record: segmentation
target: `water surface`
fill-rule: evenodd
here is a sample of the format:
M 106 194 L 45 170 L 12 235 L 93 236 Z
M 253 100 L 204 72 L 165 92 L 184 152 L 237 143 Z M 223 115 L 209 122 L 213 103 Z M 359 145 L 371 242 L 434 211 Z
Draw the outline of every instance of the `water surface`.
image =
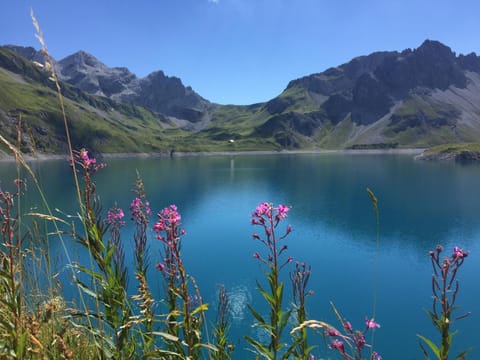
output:
M 133 194 L 131 190 L 137 171 L 141 174 L 154 213 L 171 204 L 177 204 L 183 218 L 183 227 L 188 231 L 182 240 L 187 271 L 195 276 L 205 301 L 215 305 L 217 285 L 224 284 L 232 299 L 232 336 L 236 340 L 236 359 L 253 358 L 244 348 L 243 334 L 262 336 L 252 325 L 254 321 L 246 308 L 247 302 L 261 309 L 263 304 L 255 289 L 256 278 L 263 282 L 261 265 L 252 256 L 253 252 L 265 250 L 250 236 L 256 230 L 250 223 L 250 215 L 261 200 L 293 206 L 286 223 L 293 225 L 293 231 L 287 239 L 288 255 L 299 261 L 305 261 L 313 267 L 309 288 L 315 292 L 308 300 L 310 317 L 338 325 L 329 307 L 330 300 L 355 327 L 363 328 L 365 316 L 372 316 L 375 290 L 377 295 L 376 319 L 382 326 L 375 334 L 375 348 L 388 360 L 422 359 L 416 334 L 420 333 L 439 339 L 423 310 L 431 306 L 431 268 L 428 252 L 440 243 L 450 252 L 455 244 L 472 251 L 461 271 L 458 303 L 463 311 L 472 311 L 471 316 L 458 323 L 459 332 L 454 341 L 461 348 L 474 347 L 471 358 L 480 357 L 480 312 L 478 283 L 480 251 L 480 165 L 469 164 L 417 162 L 409 155 L 310 154 L 280 154 L 138 159 L 109 159 L 107 167 L 96 175 L 97 189 L 106 210 L 116 202 L 127 212 Z M 44 161 L 33 164 L 52 207 L 73 214 L 77 211 L 68 164 L 63 161 Z M 376 263 L 376 219 L 366 188 L 371 188 L 379 200 L 380 218 L 380 234 L 377 272 Z M 160 244 L 152 237 L 150 248 L 152 262 L 160 259 Z M 14 165 L 0 164 L 2 178 L 7 179 L 14 175 Z M 66 292 L 71 291 L 67 269 L 59 265 L 64 274 Z M 127 250 L 132 247 L 128 236 L 133 229 L 126 228 L 124 239 Z M 57 243 L 51 243 L 52 250 L 60 255 L 64 252 Z M 71 249 L 72 257 L 82 253 Z M 31 194 L 30 203 L 38 201 Z M 335 358 L 324 354 L 323 358 Z

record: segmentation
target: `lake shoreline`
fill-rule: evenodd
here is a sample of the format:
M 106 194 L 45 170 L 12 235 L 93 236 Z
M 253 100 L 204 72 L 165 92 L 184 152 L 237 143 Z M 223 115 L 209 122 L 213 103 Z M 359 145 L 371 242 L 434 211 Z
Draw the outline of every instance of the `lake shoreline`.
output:
M 403 154 L 416 156 L 420 154 L 426 149 L 422 148 L 405 148 L 403 149 L 348 149 L 326 150 L 292 150 L 270 151 L 230 151 L 208 152 L 193 152 L 153 153 L 106 153 L 94 154 L 97 158 L 104 159 L 142 158 L 155 158 L 178 157 L 216 156 L 254 155 L 278 155 L 301 154 L 344 154 L 365 155 Z M 27 161 L 64 160 L 68 160 L 69 156 L 66 154 L 41 154 L 34 155 L 24 154 L 23 158 Z M 3 162 L 15 161 L 15 156 L 2 152 L 0 155 L 0 161 Z

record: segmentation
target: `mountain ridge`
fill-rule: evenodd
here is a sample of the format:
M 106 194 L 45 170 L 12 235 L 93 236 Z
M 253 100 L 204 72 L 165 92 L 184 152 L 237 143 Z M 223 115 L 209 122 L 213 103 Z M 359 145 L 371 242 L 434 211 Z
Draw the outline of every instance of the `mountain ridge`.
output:
M 169 125 L 192 132 L 189 142 L 215 144 L 222 148 L 231 148 L 232 141 L 241 143 L 248 148 L 295 149 L 397 147 L 423 147 L 448 142 L 474 142 L 480 135 L 480 58 L 474 53 L 457 55 L 447 46 L 437 41 L 427 39 L 418 48 L 399 51 L 381 51 L 357 57 L 346 63 L 290 81 L 282 93 L 267 102 L 243 106 L 214 104 L 202 97 L 176 77 L 166 76 L 160 69 L 141 79 L 124 67 L 110 68 L 88 53 L 80 51 L 54 63 L 60 79 L 80 90 L 118 102 L 141 107 L 166 118 Z M 42 56 L 32 48 L 10 48 L 30 60 L 40 62 Z

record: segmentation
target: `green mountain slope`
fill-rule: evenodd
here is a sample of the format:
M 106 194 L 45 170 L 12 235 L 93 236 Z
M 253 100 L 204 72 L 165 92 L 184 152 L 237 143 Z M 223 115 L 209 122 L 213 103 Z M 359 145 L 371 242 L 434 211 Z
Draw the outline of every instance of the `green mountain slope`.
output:
M 124 104 L 102 97 L 88 94 L 62 82 L 61 87 L 65 102 L 65 108 L 73 145 L 75 148 L 86 147 L 94 151 L 103 152 L 157 152 L 168 151 L 176 146 L 176 140 L 185 138 L 189 132 L 172 127 L 167 118 L 138 106 Z M 11 142 L 16 143 L 19 116 L 22 120 L 22 150 L 29 152 L 33 150 L 48 153 L 66 153 L 66 138 L 63 118 L 54 84 L 46 71 L 39 69 L 29 61 L 5 49 L 0 49 L 0 130 Z
M 141 80 L 124 68 L 109 68 L 89 54 L 80 52 L 59 62 L 66 82 L 61 85 L 74 146 L 101 152 L 239 151 L 246 150 L 319 149 L 414 147 L 427 147 L 440 144 L 474 142 L 480 138 L 480 58 L 475 54 L 457 56 L 450 48 L 436 41 L 426 40 L 419 48 L 400 52 L 379 52 L 355 58 L 348 63 L 291 81 L 283 92 L 268 102 L 242 106 L 213 104 L 182 84 L 181 80 L 158 72 Z M 55 88 L 47 72 L 19 54 L 39 58 L 35 50 L 0 46 L 0 131 L 12 141 L 16 138 L 19 115 L 24 122 L 22 129 L 22 146 L 25 151 L 33 147 L 39 151 L 50 153 L 65 152 L 65 133 Z M 82 91 L 72 84 L 82 84 Z

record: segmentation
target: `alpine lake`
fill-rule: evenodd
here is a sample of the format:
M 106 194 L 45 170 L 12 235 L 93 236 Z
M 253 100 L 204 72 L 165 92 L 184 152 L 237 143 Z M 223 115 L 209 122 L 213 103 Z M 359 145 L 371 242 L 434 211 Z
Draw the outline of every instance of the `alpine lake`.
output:
M 341 328 L 330 306 L 331 301 L 343 317 L 351 322 L 354 328 L 365 329 L 365 319 L 375 313 L 375 320 L 382 326 L 375 331 L 374 348 L 386 360 L 423 359 L 417 334 L 422 334 L 438 344 L 440 339 L 425 311 L 432 306 L 432 269 L 429 252 L 441 244 L 445 255 L 450 255 L 455 245 L 470 252 L 458 274 L 459 284 L 456 315 L 471 312 L 468 317 L 452 324 L 458 331 L 453 340 L 454 351 L 472 348 L 468 358 L 480 358 L 480 163 L 430 162 L 417 161 L 412 154 L 360 153 L 281 153 L 276 154 L 113 158 L 103 159 L 107 166 L 95 174 L 96 189 L 105 211 L 116 203 L 124 210 L 126 223 L 122 236 L 128 267 L 133 263 L 133 224 L 129 216 L 129 204 L 135 195 L 131 190 L 138 174 L 142 177 L 152 212 L 149 240 L 150 275 L 155 299 L 162 300 L 161 277 L 154 265 L 161 260 L 161 243 L 155 238 L 152 227 L 160 210 L 171 204 L 176 204 L 182 216 L 182 227 L 187 231 L 182 238 L 183 259 L 187 272 L 195 278 L 205 303 L 210 304 L 207 321 L 215 320 L 218 286 L 224 284 L 231 303 L 231 319 L 230 338 L 235 346 L 234 359 L 254 359 L 244 335 L 260 338 L 265 335 L 254 326 L 255 320 L 247 308 L 248 303 L 261 312 L 267 308 L 257 289 L 257 281 L 267 287 L 263 264 L 252 256 L 254 252 L 266 253 L 264 246 L 252 238 L 252 233 L 262 231 L 251 223 L 251 214 L 262 201 L 292 206 L 287 218 L 279 227 L 290 224 L 293 231 L 281 242 L 289 247 L 282 256 L 292 256 L 294 261 L 282 269 L 282 279 L 286 283 L 285 308 L 290 307 L 291 294 L 289 272 L 293 270 L 295 261 L 306 262 L 313 269 L 307 289 L 314 291 L 307 299 L 308 318 L 325 321 Z M 75 215 L 78 210 L 71 171 L 66 160 L 43 160 L 30 163 L 52 209 L 59 209 L 55 216 Z M 76 295 L 65 253 L 74 261 L 89 263 L 84 252 L 67 234 L 64 238 L 66 249 L 55 236 L 49 239 L 50 252 L 66 300 Z M 16 173 L 15 163 L 1 162 L 0 170 L 1 187 L 8 188 Z M 309 342 L 320 345 L 313 352 L 316 359 L 336 359 L 337 354 L 326 350 L 321 336 L 313 334 Z M 35 210 L 40 201 L 32 181 L 27 179 L 28 189 L 24 201 Z M 379 224 L 377 234 L 377 220 L 367 188 L 378 198 Z M 132 275 L 129 292 L 133 293 L 137 285 Z

